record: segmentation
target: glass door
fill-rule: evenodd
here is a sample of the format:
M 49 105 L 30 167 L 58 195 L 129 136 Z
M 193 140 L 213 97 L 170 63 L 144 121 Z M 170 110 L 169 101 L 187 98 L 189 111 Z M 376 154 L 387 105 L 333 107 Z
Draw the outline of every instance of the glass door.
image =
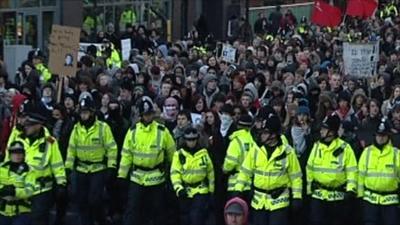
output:
M 39 34 L 38 29 L 39 31 L 39 17 L 37 13 L 30 13 L 26 12 L 28 13 L 23 13 L 23 26 L 24 30 L 23 35 L 24 44 L 26 45 L 30 45 L 34 48 L 38 48 L 40 41 Z

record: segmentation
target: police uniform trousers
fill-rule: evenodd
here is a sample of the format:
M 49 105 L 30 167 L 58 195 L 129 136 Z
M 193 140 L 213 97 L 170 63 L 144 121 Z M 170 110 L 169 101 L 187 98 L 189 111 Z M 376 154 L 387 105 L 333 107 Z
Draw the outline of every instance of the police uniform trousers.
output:
M 253 223 L 255 225 L 288 225 L 289 207 L 284 207 L 286 208 L 283 208 L 271 211 L 267 210 L 258 210 L 252 209 Z
M 125 212 L 123 218 L 123 225 L 160 225 L 165 224 L 164 212 L 167 210 L 164 205 L 165 199 L 165 183 L 157 185 L 151 186 L 144 186 L 137 184 L 133 182 L 130 182 L 129 186 L 127 203 Z
M 11 217 L 8 217 L 0 215 L 0 225 L 31 225 L 31 220 L 28 214 L 22 214 L 20 215 L 15 216 Z
M 105 170 L 93 173 L 83 173 L 76 171 L 76 177 L 72 180 L 72 184 L 75 194 L 74 194 L 76 201 L 81 225 L 93 225 L 96 220 L 100 225 L 105 224 L 105 217 L 103 195 L 105 187 Z
M 49 223 L 49 216 L 50 210 L 54 203 L 53 189 L 33 196 L 31 199 L 31 202 L 32 206 L 31 211 L 32 225 L 48 225 Z
M 380 205 L 372 204 L 366 201 L 362 201 L 361 206 L 362 204 L 363 218 L 363 224 L 366 225 L 396 225 L 400 224 L 400 211 L 397 205 Z
M 210 199 L 208 194 L 197 194 L 192 198 L 180 198 L 179 200 L 180 214 L 180 225 L 205 225 L 206 223 L 208 212 L 209 199 Z
M 310 225 L 340 225 L 345 224 L 351 212 L 347 201 L 342 200 L 338 201 L 325 201 L 313 198 L 311 198 L 310 203 L 310 216 L 309 214 Z

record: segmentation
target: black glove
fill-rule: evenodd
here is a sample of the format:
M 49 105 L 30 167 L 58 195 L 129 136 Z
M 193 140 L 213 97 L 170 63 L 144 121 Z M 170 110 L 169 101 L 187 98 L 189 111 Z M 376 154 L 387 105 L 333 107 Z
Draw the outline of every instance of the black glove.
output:
M 295 211 L 295 213 L 300 211 L 302 208 L 303 203 L 301 199 L 293 199 L 291 203 L 291 206 L 294 213 Z
M 0 196 L 4 197 L 5 196 L 15 196 L 16 192 L 15 187 L 14 185 L 5 185 L 7 186 L 2 186 L 4 187 L 0 189 Z
M 111 182 L 115 177 L 116 179 L 116 170 L 113 168 L 108 168 L 107 170 L 106 168 L 105 175 L 105 179 L 106 183 L 107 183 Z
M 187 192 L 183 189 L 182 189 L 178 191 L 177 194 L 178 198 L 188 198 Z
M 351 200 L 355 198 L 356 198 L 356 196 L 354 192 L 348 191 L 346 192 L 344 192 L 344 200 L 347 201 Z

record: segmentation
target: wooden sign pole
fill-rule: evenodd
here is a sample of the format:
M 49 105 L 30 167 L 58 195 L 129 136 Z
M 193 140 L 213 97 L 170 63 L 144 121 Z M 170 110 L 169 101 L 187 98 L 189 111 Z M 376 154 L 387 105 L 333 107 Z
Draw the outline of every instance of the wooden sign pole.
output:
M 60 103 L 61 103 L 61 99 L 63 91 L 63 89 L 64 77 L 62 76 L 60 77 L 59 77 L 57 85 L 57 102 Z

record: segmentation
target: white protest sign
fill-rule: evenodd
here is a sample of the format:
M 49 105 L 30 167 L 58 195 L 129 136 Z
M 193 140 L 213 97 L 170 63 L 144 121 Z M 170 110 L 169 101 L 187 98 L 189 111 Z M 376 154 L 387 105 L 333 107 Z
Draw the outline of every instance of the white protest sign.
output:
M 105 47 L 104 44 L 94 43 L 79 43 L 78 62 L 80 60 L 82 56 L 86 55 L 87 51 L 87 48 L 92 45 L 96 47 L 98 52 L 99 52 L 103 51 Z
M 224 61 L 231 63 L 235 63 L 236 55 L 236 49 L 231 46 L 232 45 L 224 44 L 222 49 L 222 53 L 221 56 Z
M 201 123 L 202 119 L 202 118 L 201 114 L 193 113 L 191 113 L 192 124 L 196 125 Z
M 374 43 L 361 44 L 355 43 L 343 43 L 343 57 L 345 74 L 358 77 L 368 77 L 372 76 L 376 74 L 377 66 L 379 59 L 379 41 Z
M 127 38 L 129 39 L 125 39 L 121 40 L 122 59 L 123 60 L 129 60 L 130 53 L 131 49 L 131 39 Z

